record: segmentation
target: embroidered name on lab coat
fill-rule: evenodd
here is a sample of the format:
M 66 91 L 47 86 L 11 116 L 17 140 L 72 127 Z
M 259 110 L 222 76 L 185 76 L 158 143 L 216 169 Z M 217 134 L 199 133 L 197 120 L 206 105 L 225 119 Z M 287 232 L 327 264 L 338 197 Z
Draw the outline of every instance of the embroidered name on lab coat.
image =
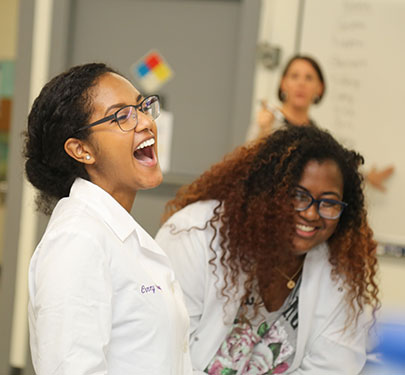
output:
M 151 293 L 155 294 L 156 291 L 159 290 L 161 291 L 162 290 L 160 286 L 156 285 L 152 285 L 148 286 L 142 285 L 141 288 L 141 293 L 143 294 L 147 293 Z

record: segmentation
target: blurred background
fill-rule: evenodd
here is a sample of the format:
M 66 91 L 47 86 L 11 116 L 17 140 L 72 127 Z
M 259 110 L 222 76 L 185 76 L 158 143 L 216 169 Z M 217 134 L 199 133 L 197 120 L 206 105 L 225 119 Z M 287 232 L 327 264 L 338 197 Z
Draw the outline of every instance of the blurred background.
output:
M 126 76 L 142 91 L 158 93 L 162 99 L 164 114 L 158 123 L 161 140 L 159 146 L 165 181 L 155 190 L 139 192 L 132 213 L 139 223 L 153 236 L 159 227 L 164 205 L 182 185 L 189 182 L 235 147 L 244 143 L 249 126 L 254 122 L 261 98 L 277 106 L 277 91 L 282 67 L 294 53 L 310 54 L 319 61 L 326 77 L 327 91 L 322 104 L 311 113 L 318 125 L 328 128 L 340 141 L 359 150 L 366 158 L 366 167 L 394 164 L 395 173 L 386 184 L 386 193 L 367 188 L 367 198 L 371 223 L 379 244 L 381 298 L 383 303 L 379 321 L 393 323 L 405 311 L 405 233 L 403 215 L 405 204 L 402 191 L 405 186 L 405 153 L 402 148 L 405 135 L 402 112 L 405 95 L 405 53 L 402 47 L 405 43 L 405 0 L 147 0 L 0 0 L 0 375 L 34 375 L 29 357 L 27 319 L 27 269 L 30 257 L 47 223 L 47 218 L 34 211 L 34 192 L 26 182 L 23 171 L 22 136 L 30 106 L 42 87 L 50 78 L 73 65 L 94 61 L 106 62 Z M 153 83 L 137 75 L 137 67 L 152 53 L 160 59 L 165 69 Z

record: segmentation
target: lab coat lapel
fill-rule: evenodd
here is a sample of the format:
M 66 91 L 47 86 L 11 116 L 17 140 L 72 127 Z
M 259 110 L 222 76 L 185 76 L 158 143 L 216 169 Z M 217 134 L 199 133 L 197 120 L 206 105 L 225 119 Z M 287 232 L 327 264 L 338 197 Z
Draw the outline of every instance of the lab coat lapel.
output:
M 296 353 L 293 362 L 291 366 L 291 370 L 296 369 L 300 364 L 305 353 L 305 346 L 310 344 L 308 339 L 319 328 L 319 323 L 325 316 L 329 316 L 331 311 L 335 310 L 339 303 L 339 299 L 335 298 L 333 294 L 337 293 L 337 288 L 332 288 L 331 271 L 332 268 L 329 262 L 329 250 L 327 244 L 323 243 L 309 252 L 306 256 L 303 269 L 302 277 L 302 281 L 299 293 L 299 320 Z
M 144 269 L 148 274 L 150 278 L 154 281 L 156 285 L 161 285 L 166 283 L 172 287 L 175 280 L 174 272 L 170 260 L 166 254 L 155 241 L 140 225 L 136 223 L 136 234 L 141 251 L 145 253 L 145 257 L 141 257 L 138 261 L 142 263 Z
M 136 224 L 135 230 L 140 245 L 145 251 L 149 251 L 166 258 L 167 257 L 163 250 L 161 248 L 153 238 L 137 223 Z

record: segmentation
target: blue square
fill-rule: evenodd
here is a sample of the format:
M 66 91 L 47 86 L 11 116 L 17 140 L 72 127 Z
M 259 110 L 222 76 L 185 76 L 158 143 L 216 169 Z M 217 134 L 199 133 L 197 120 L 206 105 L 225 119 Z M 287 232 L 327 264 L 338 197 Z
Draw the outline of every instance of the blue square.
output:
M 143 77 L 148 74 L 150 70 L 149 69 L 146 65 L 145 63 L 140 63 L 137 67 L 137 72 L 140 77 Z

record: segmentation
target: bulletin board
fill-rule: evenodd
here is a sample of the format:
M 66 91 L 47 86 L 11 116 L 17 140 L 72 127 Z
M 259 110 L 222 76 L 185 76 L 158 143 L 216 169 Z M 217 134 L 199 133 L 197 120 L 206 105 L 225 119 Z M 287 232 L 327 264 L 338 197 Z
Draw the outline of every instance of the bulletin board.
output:
M 385 194 L 366 185 L 366 197 L 370 223 L 379 242 L 396 244 L 405 247 L 405 77 L 405 2 L 389 0 L 307 0 L 303 9 L 299 53 L 310 54 L 318 60 L 326 76 L 327 90 L 321 106 L 313 110 L 312 116 L 320 126 L 327 128 L 344 144 L 359 151 L 365 158 L 365 173 L 374 165 L 380 169 L 392 164 L 395 168 L 394 175 L 387 180 Z

